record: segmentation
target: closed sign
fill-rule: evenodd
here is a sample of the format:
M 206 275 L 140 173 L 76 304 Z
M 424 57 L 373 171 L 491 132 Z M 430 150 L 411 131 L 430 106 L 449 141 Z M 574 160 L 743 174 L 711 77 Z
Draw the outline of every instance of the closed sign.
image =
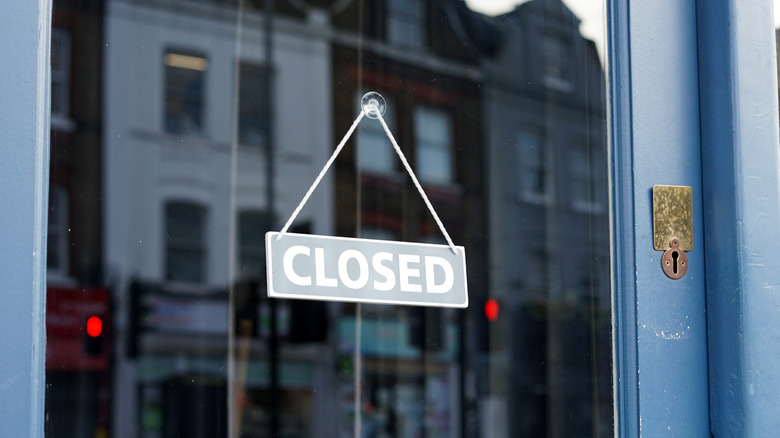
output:
M 278 232 L 268 232 L 266 238 L 268 293 L 269 297 L 321 300 L 347 302 L 359 302 L 466 308 L 468 303 L 464 247 L 459 246 L 457 255 L 446 245 L 425 244 L 287 233 L 277 242 Z

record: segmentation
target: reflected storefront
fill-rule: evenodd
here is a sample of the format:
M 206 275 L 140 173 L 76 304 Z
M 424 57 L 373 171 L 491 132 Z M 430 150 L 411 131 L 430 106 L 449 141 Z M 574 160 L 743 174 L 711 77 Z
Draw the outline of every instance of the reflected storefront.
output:
M 48 252 L 47 437 L 426 437 L 609 436 L 613 434 L 612 337 L 605 89 L 604 67 L 596 43 L 580 34 L 580 20 L 563 0 L 530 0 L 498 15 L 486 15 L 462 0 L 105 0 L 98 2 L 54 0 L 52 46 L 52 114 Z M 366 91 L 378 91 L 387 101 L 385 120 L 455 244 L 467 249 L 468 309 L 271 299 L 266 294 L 264 234 L 281 228 L 360 111 L 360 98 Z M 447 243 L 376 119 L 364 119 L 290 229 L 296 233 L 427 243 Z M 99 313 L 105 324 L 97 354 L 82 337 L 82 319 Z M 65 403 L 76 390 L 78 403 Z

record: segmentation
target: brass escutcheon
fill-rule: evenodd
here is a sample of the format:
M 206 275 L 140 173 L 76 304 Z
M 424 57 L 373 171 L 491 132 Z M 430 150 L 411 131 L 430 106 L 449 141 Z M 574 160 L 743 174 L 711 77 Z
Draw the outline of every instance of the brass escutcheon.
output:
M 679 240 L 675 238 L 670 241 L 670 247 L 663 255 L 661 260 L 663 272 L 669 277 L 676 280 L 681 278 L 686 274 L 688 267 L 688 258 L 684 251 L 680 248 L 680 244 Z

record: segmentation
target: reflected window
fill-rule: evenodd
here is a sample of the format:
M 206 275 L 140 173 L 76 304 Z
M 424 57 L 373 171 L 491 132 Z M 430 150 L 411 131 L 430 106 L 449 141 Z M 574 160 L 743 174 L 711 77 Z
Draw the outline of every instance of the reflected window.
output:
M 446 112 L 441 110 L 427 107 L 418 107 L 415 112 L 416 162 L 416 173 L 420 180 L 435 183 L 449 183 L 453 181 L 452 133 L 452 123 L 450 115 Z
M 184 202 L 168 202 L 165 207 L 166 279 L 170 281 L 197 283 L 205 282 L 206 278 L 205 270 L 206 266 L 206 208 L 195 204 Z
M 602 210 L 602 197 L 599 188 L 603 186 L 602 167 L 600 166 L 604 157 L 600 153 L 584 144 L 576 144 L 570 149 L 569 162 L 569 166 L 571 181 L 570 187 L 571 193 L 572 208 L 585 212 L 597 212 Z
M 51 275 L 66 277 L 68 270 L 68 248 L 69 244 L 68 227 L 68 195 L 65 189 L 59 185 L 53 184 L 50 189 L 47 237 L 47 273 Z
M 379 240 L 396 240 L 399 238 L 398 233 L 386 228 L 378 226 L 362 226 L 360 238 Z
M 571 62 L 572 52 L 571 43 L 565 38 L 561 36 L 547 34 L 542 39 L 542 45 L 544 64 L 544 84 L 549 87 L 560 89 L 565 91 L 571 89 Z
M 388 41 L 395 43 L 417 46 L 424 46 L 426 42 L 425 39 L 425 2 L 417 0 L 389 0 L 387 3 L 388 21 Z
M 395 170 L 395 152 L 380 122 L 376 120 L 366 118 L 359 125 L 357 131 L 358 159 L 359 171 L 382 174 L 392 174 Z M 387 102 L 387 110 L 383 117 L 391 132 L 394 132 L 395 127 L 393 111 L 394 105 L 385 93 L 381 93 Z
M 425 233 L 421 235 L 419 241 L 422 243 L 438 244 L 443 245 L 448 245 L 448 243 L 438 228 L 431 231 L 435 234 Z
M 53 28 L 51 40 L 51 120 L 53 125 L 62 124 L 66 124 L 69 116 L 69 109 L 70 91 L 69 87 L 70 79 L 70 51 L 71 45 L 69 33 L 63 29 Z
M 547 250 L 542 247 L 535 247 L 530 250 L 526 257 L 525 278 L 531 291 L 544 294 L 543 292 L 547 286 L 547 279 L 550 261 Z
M 262 147 L 268 127 L 269 120 L 268 113 L 268 98 L 266 94 L 266 81 L 270 80 L 270 73 L 268 67 L 247 63 L 240 63 L 238 131 L 238 139 L 241 144 Z
M 530 202 L 545 202 L 547 199 L 548 182 L 547 184 L 548 176 L 546 170 L 546 162 L 544 150 L 544 140 L 541 135 L 533 133 L 524 132 L 517 135 L 516 151 L 519 171 L 519 181 L 521 198 Z
M 237 244 L 238 248 L 239 274 L 241 278 L 251 278 L 255 279 L 260 278 L 264 270 L 265 264 L 265 247 L 264 238 L 265 232 L 270 229 L 270 219 L 268 213 L 261 211 L 241 211 L 238 216 L 238 240 Z
M 165 67 L 165 131 L 172 134 L 200 134 L 203 130 L 204 94 L 204 76 L 209 64 L 204 56 L 190 53 L 173 52 L 169 51 L 165 55 L 164 61 Z

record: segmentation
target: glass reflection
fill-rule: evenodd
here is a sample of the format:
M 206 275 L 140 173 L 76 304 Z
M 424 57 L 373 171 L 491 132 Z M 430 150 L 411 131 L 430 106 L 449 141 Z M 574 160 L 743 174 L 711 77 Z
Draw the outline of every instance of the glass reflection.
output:
M 47 435 L 59 437 L 319 437 L 434 437 L 607 436 L 612 434 L 612 383 L 604 75 L 596 44 L 580 34 L 580 19 L 560 0 L 532 0 L 496 15 L 484 15 L 460 0 L 151 0 L 55 1 L 52 46 L 52 134 L 48 253 Z M 455 243 L 466 246 L 470 304 L 466 310 L 267 299 L 265 291 L 264 232 L 280 229 L 358 113 L 360 96 L 373 89 L 387 99 L 386 120 Z M 291 228 L 291 232 L 442 243 L 441 232 L 398 162 L 377 120 L 366 119 Z M 98 339 L 86 339 L 86 319 L 95 314 L 105 322 Z

